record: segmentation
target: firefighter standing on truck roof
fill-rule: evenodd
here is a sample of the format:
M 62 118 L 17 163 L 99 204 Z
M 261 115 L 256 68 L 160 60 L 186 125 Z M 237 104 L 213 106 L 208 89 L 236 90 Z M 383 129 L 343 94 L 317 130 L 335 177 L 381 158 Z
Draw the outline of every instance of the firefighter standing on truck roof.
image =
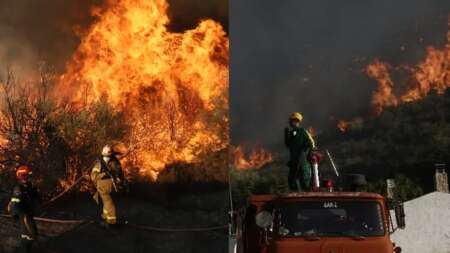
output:
M 20 225 L 21 232 L 20 239 L 21 243 L 19 252 L 31 252 L 33 243 L 38 234 L 36 224 L 34 218 L 34 210 L 36 205 L 40 202 L 40 198 L 37 189 L 32 185 L 31 180 L 32 170 L 27 166 L 23 165 L 18 168 L 16 172 L 16 176 L 17 182 L 13 189 L 11 199 L 8 205 L 8 211 Z
M 285 130 L 285 145 L 289 148 L 290 154 L 290 160 L 288 163 L 289 169 L 288 180 L 288 184 L 291 191 L 310 191 L 311 187 L 311 165 L 308 159 L 310 153 L 315 147 L 315 143 L 309 132 L 300 125 L 304 117 L 300 113 L 296 112 L 289 117 L 289 126 Z
M 102 217 L 106 225 L 111 225 L 116 224 L 117 219 L 116 214 L 116 210 L 115 205 L 111 196 L 112 192 L 117 192 L 124 182 L 124 175 L 119 161 L 113 153 L 111 146 L 107 145 L 102 149 L 102 157 L 96 161 L 94 166 L 91 172 L 91 179 L 95 186 L 97 191 L 94 195 L 95 200 L 99 205 L 101 199 L 102 205 Z

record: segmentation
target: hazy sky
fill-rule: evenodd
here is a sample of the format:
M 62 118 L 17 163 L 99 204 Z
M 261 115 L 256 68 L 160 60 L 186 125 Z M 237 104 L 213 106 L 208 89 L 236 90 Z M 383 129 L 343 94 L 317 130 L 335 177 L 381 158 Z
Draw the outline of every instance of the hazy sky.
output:
M 422 58 L 427 45 L 443 46 L 446 40 L 447 18 L 450 13 L 450 1 L 442 0 L 348 0 L 344 1 L 326 0 L 311 1 L 291 0 L 276 1 L 270 0 L 231 1 L 230 14 L 231 56 L 231 77 L 230 81 L 232 142 L 236 144 L 243 142 L 252 144 L 258 142 L 268 147 L 277 149 L 282 146 L 282 130 L 286 124 L 288 115 L 293 111 L 300 111 L 304 114 L 306 126 L 312 126 L 319 130 L 335 125 L 336 118 L 348 118 L 367 115 L 371 111 L 368 107 L 371 93 L 376 86 L 375 82 L 366 77 L 364 67 L 376 57 L 395 65 L 405 63 L 414 64 Z

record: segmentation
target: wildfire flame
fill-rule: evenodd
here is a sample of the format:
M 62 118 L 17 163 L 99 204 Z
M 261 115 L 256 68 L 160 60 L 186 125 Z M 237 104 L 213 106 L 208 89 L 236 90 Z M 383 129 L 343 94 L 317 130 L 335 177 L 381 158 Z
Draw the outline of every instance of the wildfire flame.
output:
M 7 140 L 5 139 L 1 136 L 0 137 L 0 147 L 1 147 L 7 144 Z
M 432 47 L 427 47 L 425 58 L 414 67 L 408 66 L 403 67 L 411 72 L 411 81 L 405 90 L 399 94 L 395 94 L 394 89 L 394 83 L 390 74 L 392 67 L 388 64 L 376 59 L 372 63 L 367 66 L 366 71 L 369 76 L 377 81 L 378 86 L 372 97 L 372 104 L 375 114 L 378 115 L 387 107 L 392 106 L 396 106 L 403 103 L 416 101 L 421 99 L 428 95 L 433 90 L 442 95 L 446 89 L 450 87 L 450 30 L 447 34 L 447 43 L 444 48 L 440 49 Z M 449 19 L 449 27 L 450 25 L 450 17 Z
M 366 70 L 368 75 L 373 79 L 377 80 L 378 84 L 377 90 L 373 94 L 371 103 L 374 111 L 377 115 L 381 113 L 385 107 L 390 106 L 398 106 L 398 100 L 396 96 L 393 91 L 394 84 L 390 77 L 389 70 L 390 66 L 378 60 L 376 60 L 368 65 Z
M 126 143 L 134 150 L 134 164 L 140 168 L 140 173 L 154 178 L 169 164 L 180 161 L 187 162 L 195 162 L 201 151 L 222 149 L 228 146 L 228 134 L 226 130 L 228 126 L 228 60 L 229 43 L 221 25 L 211 20 L 204 20 L 195 29 L 179 33 L 170 32 L 167 27 L 169 20 L 167 13 L 168 3 L 164 0 L 123 0 L 109 2 L 104 11 L 93 10 L 92 14 L 98 16 L 98 21 L 81 37 L 81 43 L 71 59 L 67 64 L 65 74 L 60 77 L 58 93 L 66 97 L 70 95 L 72 102 L 89 104 L 104 97 L 118 110 L 124 111 L 133 126 Z
M 243 145 L 239 145 L 239 146 L 231 148 L 231 160 L 232 164 L 235 168 L 243 170 L 248 169 L 259 169 L 267 164 L 271 163 L 274 159 L 273 154 L 261 147 L 255 147 L 250 153 L 247 158 L 245 154 L 245 149 Z
M 433 90 L 438 94 L 443 94 L 450 86 L 450 30 L 447 33 L 447 44 L 441 49 L 430 46 L 426 48 L 426 54 L 424 59 L 415 66 L 402 65 L 402 66 L 395 68 L 389 64 L 378 59 L 376 59 L 366 66 L 366 72 L 368 76 L 377 81 L 377 87 L 372 96 L 371 103 L 374 114 L 379 115 L 388 107 L 395 107 L 401 104 L 421 100 Z M 400 68 L 408 71 L 410 75 L 409 82 L 406 83 L 406 87 L 398 86 L 394 87 L 394 81 L 391 76 L 392 71 Z M 339 120 L 336 127 L 342 132 L 346 132 L 352 123 L 352 121 Z M 447 23 L 450 28 L 450 15 Z

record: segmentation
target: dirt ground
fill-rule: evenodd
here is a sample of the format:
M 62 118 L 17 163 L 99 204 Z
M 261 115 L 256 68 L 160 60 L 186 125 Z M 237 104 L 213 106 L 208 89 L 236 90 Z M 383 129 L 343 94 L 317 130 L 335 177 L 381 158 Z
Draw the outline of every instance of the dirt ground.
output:
M 106 252 L 110 253 L 133 252 L 159 252 L 164 253 L 177 252 L 194 253 L 227 252 L 228 242 L 226 228 L 218 230 L 201 232 L 163 232 L 144 230 L 128 225 L 120 225 L 112 229 L 106 229 L 98 223 L 99 209 L 88 193 L 65 197 L 50 206 L 47 210 L 40 212 L 40 216 L 59 219 L 80 219 L 91 221 L 83 224 L 58 224 L 43 222 L 38 222 L 38 228 L 41 235 L 36 245 L 34 252 L 56 253 L 97 253 Z M 130 224 L 163 228 L 198 228 L 227 225 L 227 191 L 221 190 L 204 193 L 188 193 L 175 196 L 170 195 L 146 198 L 139 198 L 128 195 L 115 196 L 117 204 L 118 216 L 121 221 L 126 221 Z M 11 253 L 18 244 L 17 236 L 19 229 L 11 218 L 0 217 L 0 253 Z

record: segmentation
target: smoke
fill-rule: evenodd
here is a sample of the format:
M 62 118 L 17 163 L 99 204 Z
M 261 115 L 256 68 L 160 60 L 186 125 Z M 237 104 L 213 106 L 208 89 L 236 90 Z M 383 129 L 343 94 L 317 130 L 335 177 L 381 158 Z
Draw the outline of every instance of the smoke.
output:
M 173 31 L 182 31 L 187 29 L 191 29 L 195 28 L 200 21 L 206 19 L 213 19 L 218 22 L 223 26 L 225 31 L 228 33 L 228 0 L 168 0 L 169 6 L 169 17 L 171 21 L 169 25 L 169 29 Z
M 3 0 L 0 4 L 0 68 L 4 68 L 5 65 L 10 65 L 23 70 L 34 67 L 38 61 L 45 61 L 59 69 L 64 68 L 64 62 L 68 59 L 79 43 L 79 39 L 74 30 L 81 30 L 86 28 L 93 20 L 90 15 L 89 11 L 92 6 L 97 3 L 93 0 L 83 0 L 85 1 L 71 0 L 64 1 L 56 0 L 34 1 L 24 0 Z
M 0 72 L 8 66 L 12 66 L 17 70 L 24 73 L 35 68 L 38 62 L 45 61 L 59 72 L 63 71 L 66 63 L 76 49 L 80 42 L 80 35 L 95 21 L 95 17 L 91 14 L 91 9 L 95 7 L 105 7 L 106 0 L 41 0 L 37 1 L 23 0 L 1 0 L 0 5 Z M 201 19 L 212 18 L 220 22 L 227 29 L 228 17 L 228 0 L 205 1 L 195 0 L 170 0 L 169 14 L 173 19 L 170 24 L 170 28 L 179 31 L 186 29 L 194 28 Z
M 232 142 L 236 144 L 242 142 L 259 143 L 277 150 L 282 148 L 282 129 L 287 123 L 287 116 L 294 111 L 301 111 L 304 115 L 306 127 L 311 126 L 320 131 L 335 126 L 337 119 L 368 115 L 370 111 L 370 97 L 376 86 L 375 82 L 367 77 L 364 71 L 365 66 L 376 57 L 393 64 L 416 63 L 424 56 L 425 48 L 430 45 L 441 47 L 445 44 L 448 27 L 446 18 L 450 12 L 450 2 L 437 0 L 429 1 L 414 0 L 384 1 L 375 0 L 361 1 L 294 1 L 246 0 L 248 1 L 232 1 L 230 6 L 231 54 L 230 79 L 231 136 Z

